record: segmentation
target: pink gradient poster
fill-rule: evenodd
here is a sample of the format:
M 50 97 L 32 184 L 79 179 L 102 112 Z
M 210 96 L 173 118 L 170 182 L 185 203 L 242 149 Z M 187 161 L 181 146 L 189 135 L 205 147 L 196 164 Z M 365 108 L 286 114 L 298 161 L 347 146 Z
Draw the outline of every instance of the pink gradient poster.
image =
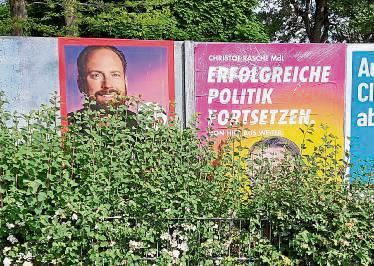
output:
M 299 147 L 306 141 L 300 128 L 305 129 L 308 125 L 315 124 L 316 131 L 314 135 L 309 138 L 317 145 L 323 133 L 320 129 L 320 124 L 326 124 L 329 128 L 329 132 L 338 137 L 339 144 L 343 147 L 344 139 L 344 98 L 345 58 L 346 44 L 254 44 L 202 43 L 195 46 L 195 70 L 196 110 L 199 115 L 200 129 L 204 132 L 210 125 L 219 142 L 228 137 L 237 134 L 239 129 L 241 134 L 245 136 L 245 144 L 249 147 L 261 139 L 279 136 L 292 141 Z
M 132 96 L 140 96 L 144 102 L 152 102 L 161 105 L 168 115 L 174 111 L 174 52 L 173 41 L 147 41 L 115 39 L 92 39 L 70 38 L 59 38 L 58 42 L 59 48 L 59 60 L 62 115 L 66 117 L 69 114 L 83 109 L 84 100 L 87 95 L 82 87 L 89 85 L 79 85 L 89 81 L 79 82 L 80 76 L 88 75 L 87 73 L 79 74 L 81 67 L 81 72 L 85 72 L 93 54 L 100 50 L 106 50 L 109 57 L 104 58 L 97 53 L 98 60 L 95 67 L 99 69 L 87 79 L 92 78 L 94 74 L 97 81 L 102 75 L 100 87 L 104 90 L 114 90 L 118 87 L 123 90 L 125 95 Z M 109 68 L 115 67 L 116 61 L 121 62 L 116 65 L 122 67 L 122 73 L 113 71 Z M 79 57 L 83 58 L 81 65 L 84 65 L 79 67 Z M 90 52 L 86 51 L 92 47 Z M 123 83 L 118 85 L 119 81 Z

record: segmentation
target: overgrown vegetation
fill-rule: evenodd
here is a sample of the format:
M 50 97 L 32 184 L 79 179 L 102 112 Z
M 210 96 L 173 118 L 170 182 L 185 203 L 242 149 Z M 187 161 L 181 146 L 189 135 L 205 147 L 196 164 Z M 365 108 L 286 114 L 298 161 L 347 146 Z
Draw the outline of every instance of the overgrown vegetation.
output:
M 280 42 L 292 42 L 296 43 L 303 42 L 318 43 L 331 42 L 366 43 L 372 43 L 374 40 L 374 2 L 370 0 L 276 0 L 268 0 L 264 1 L 259 1 L 261 7 L 258 14 L 262 19 L 266 25 L 270 37 L 273 41 Z
M 207 0 L 203 1 L 185 0 L 149 0 L 123 1 L 111 0 L 107 1 L 99 0 L 67 0 L 59 1 L 55 0 L 31 1 L 15 0 L 15 2 L 23 3 L 22 7 L 27 15 L 20 25 L 20 18 L 17 22 L 10 19 L 15 15 L 10 12 L 9 6 L 10 0 L 0 5 L 0 23 L 6 26 L 3 31 L 4 36 L 12 33 L 12 28 L 21 28 L 24 36 L 72 36 L 110 38 L 143 39 L 159 40 L 161 39 L 205 41 L 231 41 L 254 42 L 266 42 L 268 39 L 263 26 L 258 20 L 253 10 L 258 5 L 256 0 Z
M 342 162 L 336 159 L 333 138 L 326 133 L 324 145 L 315 149 L 315 153 L 296 161 L 286 160 L 279 166 L 268 160 L 249 161 L 244 157 L 245 149 L 230 142 L 218 164 L 210 142 L 207 138 L 198 139 L 194 127 L 182 130 L 174 118 L 165 127 L 151 119 L 152 109 L 142 115 L 129 115 L 128 105 L 137 104 L 137 100 L 128 99 L 128 104 L 111 110 L 109 114 L 89 110 L 76 116 L 75 121 L 62 136 L 58 120 L 58 103 L 53 99 L 53 107 L 45 107 L 21 117 L 5 111 L 3 98 L 1 98 L 0 111 L 0 262 L 22 265 L 90 265 L 94 264 L 111 265 L 212 265 L 265 264 L 294 265 L 317 264 L 372 265 L 374 247 L 373 210 L 374 190 L 363 184 L 354 184 L 349 188 L 340 180 Z
M 266 42 L 270 40 L 277 42 L 331 42 L 368 43 L 374 41 L 374 2 L 370 0 L 232 0 L 207 0 L 203 1 L 189 0 L 134 0 L 130 1 L 106 0 L 49 0 L 37 1 L 15 0 L 2 0 L 0 4 L 0 34 L 5 35 L 46 36 L 72 36 L 147 39 L 163 39 L 205 41 L 217 41 Z

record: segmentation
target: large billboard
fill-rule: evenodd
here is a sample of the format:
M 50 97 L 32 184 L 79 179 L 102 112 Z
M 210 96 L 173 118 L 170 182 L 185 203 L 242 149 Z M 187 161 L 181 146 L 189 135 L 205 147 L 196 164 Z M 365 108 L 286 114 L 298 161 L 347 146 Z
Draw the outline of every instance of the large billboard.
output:
M 373 138 L 374 134 L 374 45 L 366 44 L 359 45 L 348 45 L 347 72 L 347 83 L 346 98 L 348 113 L 346 127 L 348 140 L 347 145 L 350 150 L 350 160 L 351 164 L 350 173 L 353 178 L 359 178 L 368 181 L 374 182 L 374 142 Z
M 149 41 L 106 39 L 93 39 L 59 38 L 59 61 L 62 113 L 65 117 L 85 109 L 84 102 L 86 97 L 93 98 L 98 105 L 102 107 L 119 95 L 126 96 L 140 96 L 144 102 L 156 103 L 162 107 L 168 115 L 174 111 L 174 47 L 172 41 Z
M 260 140 L 268 139 L 270 142 L 279 140 L 299 148 L 306 139 L 302 130 L 313 124 L 316 129 L 315 133 L 307 138 L 315 144 L 309 144 L 310 149 L 304 152 L 312 152 L 312 146 L 320 144 L 324 131 L 319 129 L 319 125 L 324 124 L 329 127 L 328 132 L 338 137 L 337 144 L 344 147 L 344 102 L 345 60 L 346 44 L 251 44 L 217 43 L 198 43 L 195 48 L 195 66 L 196 110 L 199 114 L 200 128 L 203 132 L 210 126 L 213 134 L 217 136 L 218 143 L 230 136 L 235 135 L 240 127 L 242 133 L 246 138 L 244 144 L 249 147 Z M 343 148 L 340 153 L 343 157 Z

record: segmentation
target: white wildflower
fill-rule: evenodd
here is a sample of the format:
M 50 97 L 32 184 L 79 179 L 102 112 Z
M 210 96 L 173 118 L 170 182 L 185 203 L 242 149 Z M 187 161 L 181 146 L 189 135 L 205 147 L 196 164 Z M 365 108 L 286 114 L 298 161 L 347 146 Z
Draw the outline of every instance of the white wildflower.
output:
M 21 265 L 24 266 L 33 266 L 33 263 L 28 261 L 26 261 Z
M 137 249 L 139 249 L 143 247 L 143 243 L 141 242 L 139 242 L 131 240 L 129 243 L 129 248 L 132 252 L 133 251 Z
M 156 256 L 157 252 L 156 250 L 152 250 L 148 252 L 147 255 L 147 256 L 152 258 Z
M 32 258 L 32 253 L 31 252 L 27 252 L 24 256 L 24 259 L 27 260 L 31 260 Z
M 182 225 L 186 231 L 195 231 L 196 230 L 196 226 L 192 224 L 184 224 Z
M 218 227 L 218 224 L 214 224 L 212 228 L 214 229 L 218 229 L 219 225 Z
M 23 222 L 20 222 L 17 224 L 21 227 L 25 226 L 25 222 L 21 221 Z
M 3 251 L 3 255 L 4 254 L 11 250 L 11 247 L 4 247 Z
M 178 245 L 178 249 L 180 249 L 180 250 L 185 252 L 186 251 L 188 250 L 188 246 L 186 242 L 183 242 Z
M 11 259 L 7 257 L 5 257 L 3 261 L 3 265 L 6 266 L 10 266 L 12 262 L 12 259 Z
M 173 239 L 173 240 L 170 241 L 170 246 L 174 248 L 178 246 L 178 245 L 177 241 Z
M 111 240 L 109 243 L 109 246 L 112 247 L 116 244 L 116 242 Z
M 343 247 L 348 246 L 349 246 L 349 242 L 345 240 L 344 240 L 340 241 L 340 242 Z
M 174 250 L 172 251 L 172 255 L 174 258 L 178 258 L 180 254 L 180 251 L 178 250 Z
M 78 215 L 75 213 L 73 214 L 71 219 L 74 221 L 78 220 Z
M 174 236 L 172 237 L 178 237 L 176 236 L 180 235 L 180 231 L 176 230 L 175 230 L 172 235 Z
M 166 233 L 161 234 L 160 239 L 161 237 L 161 240 L 167 241 L 168 240 L 169 242 L 170 238 L 170 234 L 168 232 L 164 232 Z
M 11 223 L 6 223 L 6 227 L 9 229 L 11 229 L 15 227 L 15 225 Z
M 16 239 L 13 235 L 9 235 L 7 238 L 8 241 L 12 244 L 14 244 L 18 242 L 17 237 Z

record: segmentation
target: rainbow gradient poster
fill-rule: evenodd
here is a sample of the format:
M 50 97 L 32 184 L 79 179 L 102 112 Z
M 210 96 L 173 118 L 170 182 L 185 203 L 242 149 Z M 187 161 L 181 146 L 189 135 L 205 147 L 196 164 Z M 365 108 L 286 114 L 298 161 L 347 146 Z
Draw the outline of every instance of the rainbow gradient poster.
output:
M 240 126 L 240 133 L 245 137 L 245 145 L 250 146 L 261 139 L 280 136 L 293 142 L 299 147 L 306 141 L 303 132 L 309 126 L 314 125 L 315 130 L 314 134 L 307 137 L 314 143 L 308 146 L 318 145 L 322 142 L 321 138 L 326 132 L 319 125 L 327 125 L 329 134 L 336 136 L 343 157 L 344 135 L 344 96 L 346 44 L 266 44 L 200 43 L 195 45 L 195 77 L 196 111 L 199 115 L 199 127 L 204 133 L 209 126 L 219 142 L 230 136 L 237 134 Z M 304 150 L 312 153 L 312 147 Z
M 351 180 L 358 179 L 374 184 L 374 144 L 373 146 L 374 127 L 374 45 L 370 44 L 348 44 L 347 69 L 347 81 L 346 98 L 348 113 L 346 120 L 347 150 L 350 149 L 350 164 L 351 162 L 350 172 Z

